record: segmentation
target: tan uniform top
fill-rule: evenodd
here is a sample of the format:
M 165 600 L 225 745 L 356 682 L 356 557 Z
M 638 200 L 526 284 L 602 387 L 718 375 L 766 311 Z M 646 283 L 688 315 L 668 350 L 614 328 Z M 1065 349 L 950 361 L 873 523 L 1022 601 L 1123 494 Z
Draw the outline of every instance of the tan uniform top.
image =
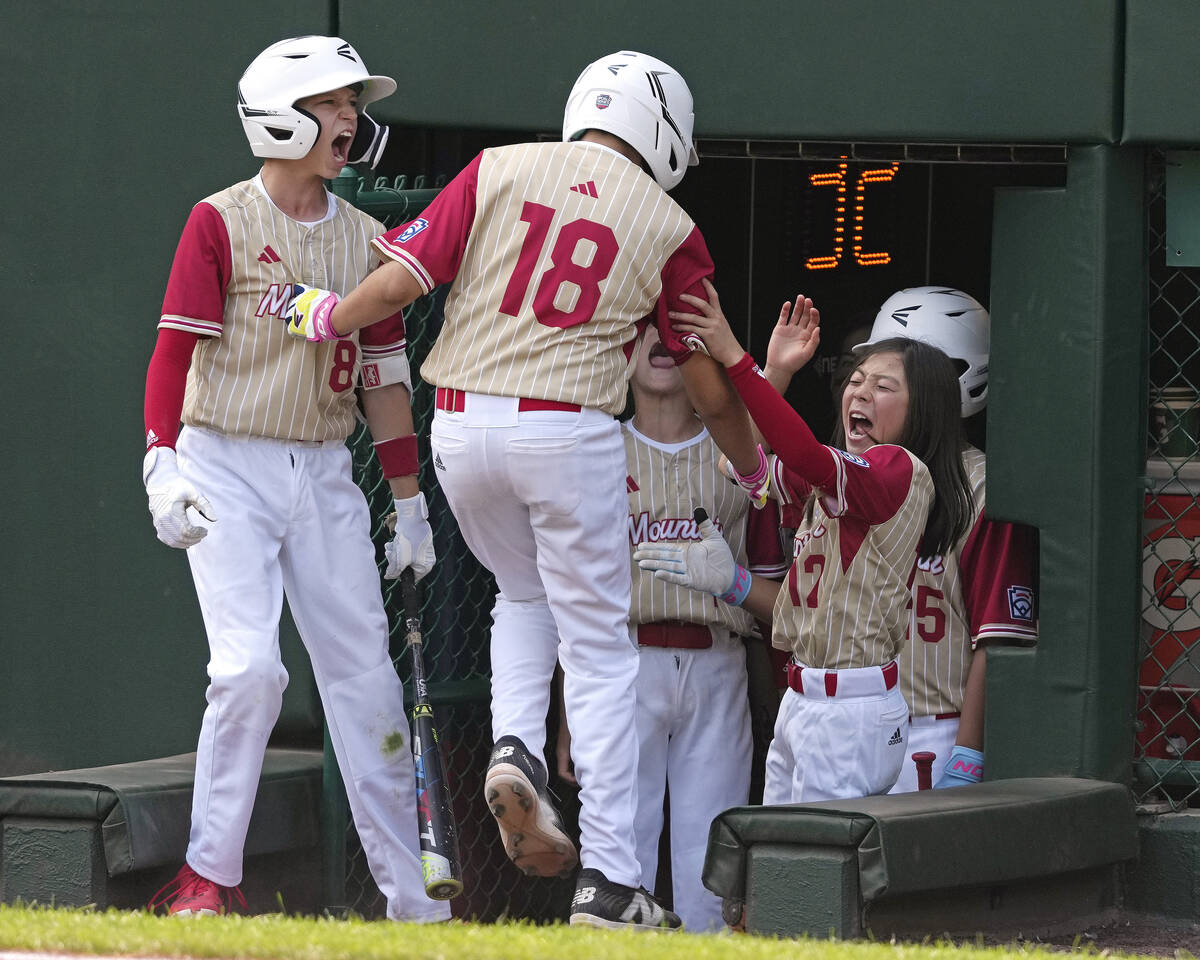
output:
M 275 207 L 258 176 L 206 198 L 194 208 L 181 237 L 169 279 L 159 327 L 200 334 L 188 374 L 182 422 L 230 434 L 304 441 L 345 439 L 354 427 L 355 393 L 362 363 L 403 354 L 407 343 L 399 314 L 344 340 L 313 344 L 288 336 L 283 318 L 293 283 L 301 282 L 346 294 L 379 262 L 370 242 L 383 225 L 328 193 L 329 213 L 321 221 L 302 224 Z
M 645 172 L 620 154 L 596 143 L 545 143 L 516 144 L 483 151 L 442 191 L 421 217 L 376 239 L 377 251 L 409 268 L 424 290 L 454 280 L 446 300 L 444 326 L 421 369 L 422 378 L 438 386 L 488 394 L 554 400 L 619 413 L 624 407 L 632 344 L 639 320 L 654 314 L 666 349 L 680 363 L 689 353 L 666 319 L 667 304 L 712 272 L 711 258 L 694 223 Z
M 1036 578 L 1036 541 L 1033 529 L 984 517 L 986 462 L 983 452 L 968 446 L 962 454 L 974 500 L 974 521 L 949 555 L 919 560 L 913 583 L 908 642 L 900 654 L 900 686 L 914 717 L 958 713 L 962 707 L 967 676 L 976 643 L 1002 638 L 1030 644 L 1037 641 Z
M 783 503 L 808 502 L 794 539 L 794 561 L 773 611 L 773 645 L 791 651 L 798 662 L 806 666 L 840 669 L 882 665 L 896 658 L 905 642 L 911 579 L 934 492 L 930 474 L 922 462 L 903 447 L 882 443 L 860 457 L 827 447 L 835 465 L 835 479 L 828 490 L 814 490 L 807 482 L 778 462 L 775 480 Z
M 759 575 L 779 580 L 787 569 L 778 538 L 778 518 L 773 511 L 753 511 L 767 521 L 750 524 L 750 500 L 716 468 L 720 452 L 706 428 L 686 441 L 667 445 L 644 436 L 629 422 L 624 425 L 629 505 L 629 536 L 631 551 L 640 542 L 684 541 L 701 539 L 692 515 L 695 507 L 703 507 L 728 543 L 736 561 Z M 632 562 L 633 586 L 630 620 L 633 625 L 668 620 L 723 625 L 741 636 L 754 632 L 754 619 L 742 608 L 728 606 L 710 595 L 659 579 Z

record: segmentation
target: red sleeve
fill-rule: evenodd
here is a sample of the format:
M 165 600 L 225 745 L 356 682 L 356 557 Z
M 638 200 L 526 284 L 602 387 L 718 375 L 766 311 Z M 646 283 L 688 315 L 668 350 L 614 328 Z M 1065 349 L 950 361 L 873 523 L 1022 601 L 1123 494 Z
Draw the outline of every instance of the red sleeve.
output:
M 184 228 L 176 252 L 164 297 L 160 325 L 200 335 L 219 336 L 221 332 L 226 292 L 232 272 L 231 247 L 224 221 L 218 211 L 208 203 L 202 202 L 194 207 Z
M 144 416 L 146 431 L 146 447 L 163 446 L 174 448 L 178 433 L 187 375 L 194 348 L 199 339 L 196 334 L 169 328 L 162 328 L 149 364 L 144 401 Z
M 410 270 L 426 293 L 438 285 L 453 280 L 459 269 L 475 216 L 478 173 L 483 154 L 481 152 L 438 194 L 419 218 L 388 231 L 374 241 L 375 248 L 388 259 L 398 261 Z
M 406 332 L 402 310 L 383 320 L 360 329 L 359 334 L 359 341 L 364 357 L 370 355 L 376 359 L 404 349 L 406 345 Z
M 678 332 L 674 330 L 668 316 L 668 310 L 691 311 L 692 307 L 678 298 L 681 293 L 688 293 L 703 299 L 708 297 L 700 281 L 713 276 L 714 266 L 705 242 L 698 228 L 694 227 L 686 239 L 669 257 L 661 272 L 662 291 L 655 307 L 655 321 L 664 347 L 678 364 L 689 358 L 694 348 L 683 342 Z
M 790 566 L 791 558 L 785 556 L 780 537 L 781 522 L 778 504 L 770 500 L 762 509 L 747 511 L 747 566 L 753 574 L 771 579 L 783 579 Z
M 1001 638 L 1014 639 L 1028 644 L 1038 640 L 1037 557 L 1037 529 L 1025 525 L 991 520 L 981 514 L 964 544 L 959 560 L 963 597 L 972 638 L 975 643 Z

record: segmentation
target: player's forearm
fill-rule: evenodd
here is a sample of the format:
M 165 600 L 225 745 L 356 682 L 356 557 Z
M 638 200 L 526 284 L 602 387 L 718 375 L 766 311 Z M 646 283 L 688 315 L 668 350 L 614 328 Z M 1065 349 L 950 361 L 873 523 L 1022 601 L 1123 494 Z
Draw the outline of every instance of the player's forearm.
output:
M 409 394 L 406 386 L 400 382 L 362 391 L 362 407 L 372 437 L 377 443 L 412 435 L 414 430 Z M 419 491 L 417 471 L 387 477 L 390 471 L 385 467 L 385 475 L 395 499 L 406 499 L 416 495 Z
M 759 452 L 752 424 L 746 408 L 722 367 L 710 357 L 695 354 L 684 362 L 680 368 L 689 397 L 695 410 L 708 429 L 717 445 L 740 474 L 749 475 L 759 468 Z
M 344 336 L 391 316 L 406 307 L 425 292 L 411 272 L 395 260 L 380 266 L 334 307 L 329 319 L 337 335 Z
M 956 744 L 980 751 L 984 750 L 984 736 L 986 647 L 979 647 L 973 656 L 967 679 Z
M 755 575 L 753 575 L 750 590 L 740 606 L 756 618 L 769 626 L 773 615 L 773 610 L 782 582 Z

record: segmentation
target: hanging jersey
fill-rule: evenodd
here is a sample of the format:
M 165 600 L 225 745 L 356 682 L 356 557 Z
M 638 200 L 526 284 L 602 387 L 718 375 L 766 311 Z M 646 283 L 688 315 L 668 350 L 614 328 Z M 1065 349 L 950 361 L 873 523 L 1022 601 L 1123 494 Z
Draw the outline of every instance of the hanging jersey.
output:
M 344 340 L 313 344 L 288 336 L 282 317 L 297 281 L 346 295 L 379 263 L 369 244 L 383 225 L 328 193 L 329 214 L 317 223 L 300 223 L 277 209 L 257 176 L 206 198 L 194 207 L 181 237 L 166 290 L 159 326 L 200 334 L 188 375 L 182 419 L 185 424 L 210 428 L 228 434 L 304 441 L 345 439 L 355 424 L 355 390 L 364 358 L 369 364 L 405 353 L 404 327 L 399 313 Z
M 992 520 L 984 516 L 986 463 L 985 454 L 972 446 L 962 452 L 974 502 L 973 522 L 950 555 L 919 560 L 913 582 L 908 641 L 900 657 L 900 685 L 914 717 L 960 712 L 973 650 L 978 643 L 1001 638 L 1030 644 L 1037 641 L 1036 536 L 1031 527 Z
M 702 237 L 686 213 L 638 166 L 607 147 L 587 142 L 515 144 L 483 151 L 442 191 L 421 217 L 376 239 L 378 252 L 403 264 L 426 291 L 451 280 L 442 330 L 421 369 L 422 378 L 438 386 L 487 394 L 553 400 L 619 413 L 624 407 L 632 346 L 638 322 L 653 315 L 665 346 L 678 363 L 691 352 L 671 328 L 666 310 L 687 307 L 676 297 L 712 274 L 712 263 Z
M 908 619 L 909 590 L 919 544 L 933 499 L 933 484 L 926 465 L 902 446 L 880 444 L 859 456 L 826 447 L 834 462 L 834 480 L 828 489 L 815 489 L 805 480 L 785 467 L 779 472 L 782 484 L 779 494 L 782 504 L 808 503 L 794 538 L 794 561 L 773 610 L 773 645 L 792 652 L 797 661 L 807 666 L 842 669 L 881 665 L 896 658 L 904 643 Z
M 721 453 L 706 428 L 682 443 L 664 444 L 643 436 L 629 421 L 624 425 L 629 505 L 629 539 L 631 551 L 641 542 L 694 541 L 701 539 L 692 511 L 703 506 L 726 540 L 736 561 L 756 575 L 780 580 L 787 568 L 778 539 L 778 517 L 774 510 L 751 511 L 749 498 L 716 467 Z M 632 562 L 633 586 L 630 621 L 637 624 L 666 620 L 723 625 L 741 636 L 754 633 L 754 620 L 747 611 L 724 604 L 713 596 L 662 580 Z M 766 524 L 758 518 L 767 513 Z

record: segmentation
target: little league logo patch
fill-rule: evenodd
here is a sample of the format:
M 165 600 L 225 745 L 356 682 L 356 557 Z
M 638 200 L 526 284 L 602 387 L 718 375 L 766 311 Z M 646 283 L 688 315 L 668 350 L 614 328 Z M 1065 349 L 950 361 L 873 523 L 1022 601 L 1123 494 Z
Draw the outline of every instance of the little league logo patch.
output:
M 1028 621 L 1033 621 L 1034 595 L 1032 588 L 1025 586 L 1013 585 L 1008 588 L 1008 599 L 1010 614 L 1013 618 Z
M 835 449 L 836 454 L 846 461 L 865 468 L 869 468 L 869 463 L 864 459 L 858 456 L 839 449 Z
M 611 105 L 612 99 L 610 95 L 606 94 L 601 94 L 596 97 L 595 105 L 597 109 L 603 110 L 607 108 Z
M 405 229 L 397 238 L 397 242 L 401 243 L 405 243 L 427 228 L 430 222 L 423 218 L 418 218 L 410 223 Z

